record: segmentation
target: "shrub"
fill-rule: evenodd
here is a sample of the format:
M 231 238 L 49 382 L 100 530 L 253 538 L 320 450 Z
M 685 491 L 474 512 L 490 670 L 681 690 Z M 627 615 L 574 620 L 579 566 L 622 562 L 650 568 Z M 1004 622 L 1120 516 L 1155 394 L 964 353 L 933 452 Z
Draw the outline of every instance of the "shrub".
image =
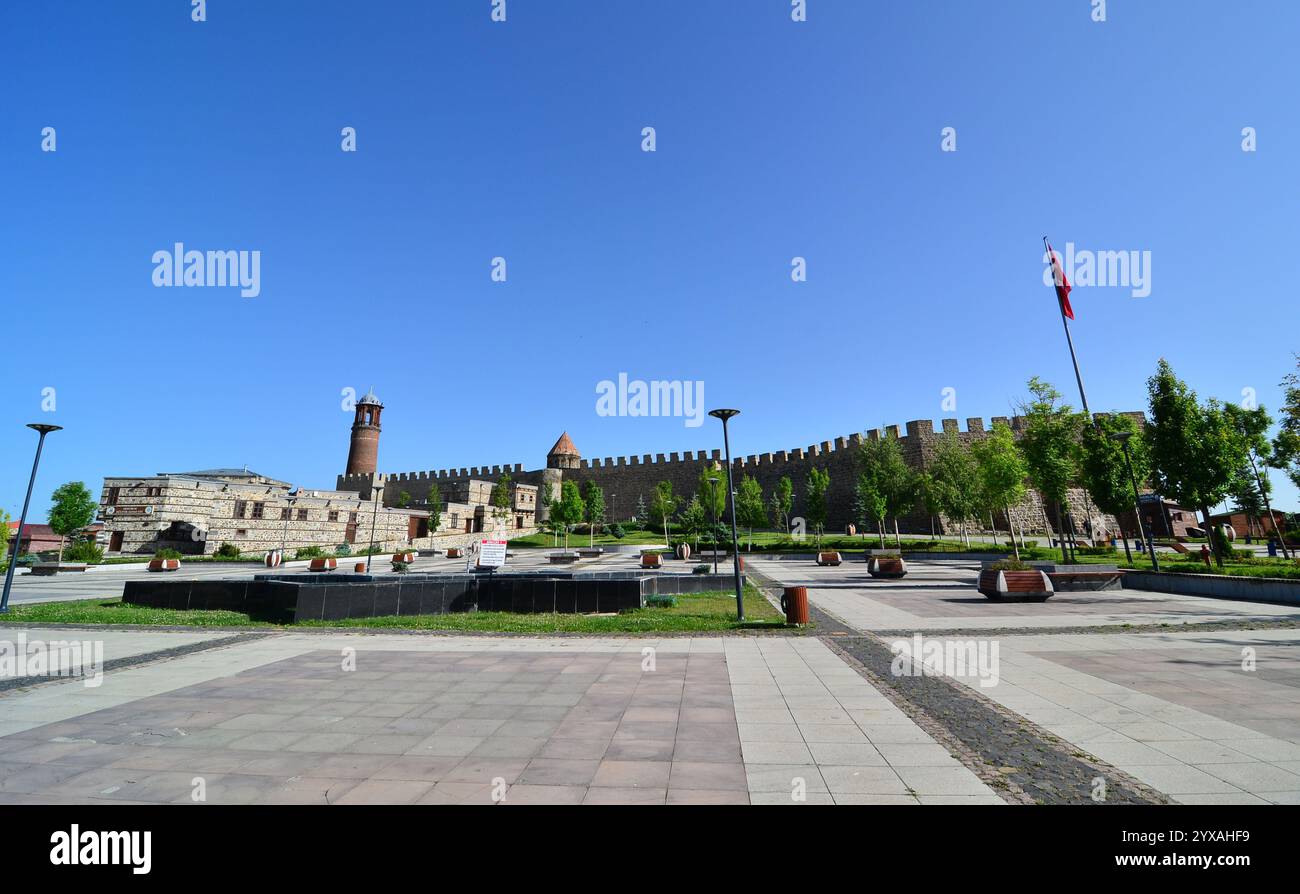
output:
M 1001 571 L 1030 571 L 1034 570 L 1032 566 L 1023 561 L 1018 561 L 1013 558 L 1009 558 L 990 563 L 987 567 L 988 570 Z
M 335 555 L 338 557 L 346 557 L 352 555 L 351 545 L 345 542 L 338 545 L 335 549 Z
M 610 534 L 616 539 L 621 540 L 626 536 L 626 532 L 624 528 L 620 523 L 615 523 L 610 530 Z
M 239 559 L 241 554 L 240 550 L 235 544 L 228 542 L 223 542 L 214 553 L 214 557 L 220 559 Z
M 675 597 L 671 595 L 656 595 L 649 595 L 646 600 L 647 607 L 664 608 L 671 608 L 677 606 L 677 601 Z
M 318 546 L 314 545 L 307 547 L 297 549 L 294 556 L 294 560 L 300 560 L 311 559 L 325 556 L 323 549 Z
M 76 540 L 64 550 L 64 559 L 68 561 L 92 564 L 97 564 L 102 562 L 104 554 L 102 549 L 90 540 Z
M 157 550 L 154 555 L 154 559 L 173 559 L 178 560 L 182 558 L 181 552 L 171 548 L 162 548 Z
M 699 564 L 699 565 L 694 566 L 693 572 L 697 574 L 706 574 L 712 572 L 712 566 L 707 564 Z

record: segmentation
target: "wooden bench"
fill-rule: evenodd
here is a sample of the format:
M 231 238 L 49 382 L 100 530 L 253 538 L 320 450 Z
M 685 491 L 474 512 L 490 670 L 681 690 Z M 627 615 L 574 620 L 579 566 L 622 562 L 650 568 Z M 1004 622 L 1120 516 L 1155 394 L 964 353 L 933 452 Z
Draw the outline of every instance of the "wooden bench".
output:
M 553 553 L 548 556 L 550 564 L 560 565 L 563 564 L 574 564 L 579 560 L 580 556 L 576 553 Z

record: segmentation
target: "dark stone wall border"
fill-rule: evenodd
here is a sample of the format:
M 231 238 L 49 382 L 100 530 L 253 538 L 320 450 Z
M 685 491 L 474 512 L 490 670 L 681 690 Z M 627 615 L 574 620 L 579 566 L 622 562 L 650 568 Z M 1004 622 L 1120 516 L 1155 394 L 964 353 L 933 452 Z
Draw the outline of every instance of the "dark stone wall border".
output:
M 1208 574 L 1190 574 L 1173 572 L 1127 571 L 1124 576 L 1124 588 L 1175 594 L 1300 606 L 1300 581 L 1278 578 L 1258 578 Z
M 167 580 L 127 581 L 123 598 L 125 603 L 178 610 L 228 610 L 247 613 L 251 618 L 285 624 L 300 620 L 341 620 L 355 618 L 446 614 L 475 611 L 578 614 L 613 613 L 644 607 L 647 596 L 687 594 L 735 588 L 731 575 L 675 575 L 614 571 L 608 572 L 407 575 L 275 574 L 257 575 L 248 580 L 171 581 Z

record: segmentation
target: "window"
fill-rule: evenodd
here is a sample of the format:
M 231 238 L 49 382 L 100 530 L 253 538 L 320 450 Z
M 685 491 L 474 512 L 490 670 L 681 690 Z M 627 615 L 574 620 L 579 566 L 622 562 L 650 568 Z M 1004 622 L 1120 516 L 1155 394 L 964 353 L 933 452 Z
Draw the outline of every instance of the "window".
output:
M 302 521 L 306 521 L 308 518 L 308 509 L 297 509 L 297 520 Z
M 264 516 L 264 504 L 260 502 L 256 502 L 252 504 L 252 519 L 262 519 Z
M 358 513 L 354 511 L 349 513 L 349 523 L 356 524 L 358 521 Z
M 280 518 L 282 520 L 289 520 L 292 516 L 292 510 L 287 507 L 281 507 Z
M 120 487 L 108 487 L 107 505 L 111 506 L 115 506 L 117 503 L 120 491 Z
M 339 517 L 339 512 L 336 510 L 332 510 L 328 512 L 328 522 L 337 522 Z
M 236 537 L 243 537 L 247 536 L 247 529 L 236 529 Z
M 247 505 L 245 501 L 237 500 L 234 505 L 234 518 L 245 518 L 247 511 Z

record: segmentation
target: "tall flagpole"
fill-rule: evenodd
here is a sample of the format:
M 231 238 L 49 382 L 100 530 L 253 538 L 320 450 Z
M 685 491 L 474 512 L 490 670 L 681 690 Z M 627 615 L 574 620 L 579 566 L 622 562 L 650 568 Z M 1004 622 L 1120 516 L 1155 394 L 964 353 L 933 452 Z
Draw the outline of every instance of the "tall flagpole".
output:
M 1095 424 L 1089 407 L 1077 357 L 1065 311 L 1064 302 L 1058 290 L 1058 304 L 1065 333 L 1081 398 L 1083 410 L 1089 422 Z M 1057 262 L 1055 253 L 1051 248 L 1046 236 L 1044 236 L 1043 241 L 1049 260 L 1052 265 L 1054 281 Z M 1062 282 L 1053 282 L 1058 289 L 1062 287 Z M 1062 267 L 1062 277 L 1064 272 Z

